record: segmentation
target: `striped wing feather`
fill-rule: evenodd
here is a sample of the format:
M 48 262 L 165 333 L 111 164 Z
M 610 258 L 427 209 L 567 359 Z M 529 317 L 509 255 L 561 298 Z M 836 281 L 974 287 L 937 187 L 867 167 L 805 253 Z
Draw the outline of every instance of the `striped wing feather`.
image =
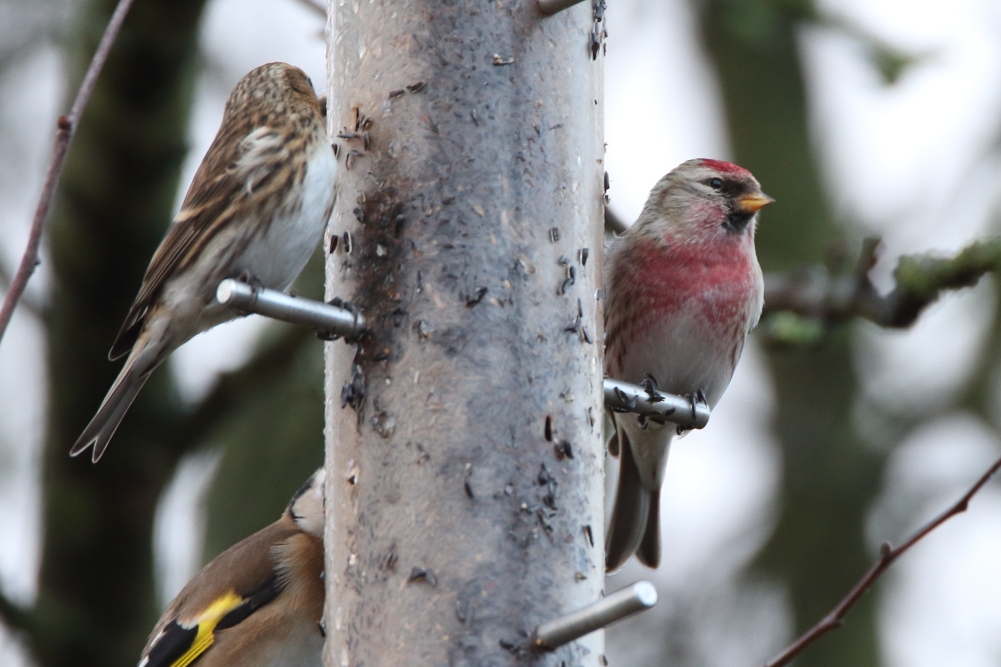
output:
M 130 352 L 142 328 L 146 315 L 167 280 L 179 270 L 193 262 L 214 235 L 245 208 L 253 187 L 269 180 L 279 169 L 288 156 L 286 149 L 273 131 L 267 128 L 251 128 L 245 123 L 239 126 L 224 122 L 194 177 L 179 212 L 156 251 L 146 272 L 139 291 L 108 355 L 112 361 Z

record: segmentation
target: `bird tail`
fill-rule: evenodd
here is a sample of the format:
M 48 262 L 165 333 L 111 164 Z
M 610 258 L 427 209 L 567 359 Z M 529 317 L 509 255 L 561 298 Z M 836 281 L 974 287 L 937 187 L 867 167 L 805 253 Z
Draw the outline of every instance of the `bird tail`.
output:
M 95 415 L 74 444 L 70 451 L 70 456 L 76 457 L 93 445 L 92 462 L 96 463 L 100 459 L 123 418 L 152 371 L 159 363 L 159 345 L 151 345 L 148 340 L 139 340 Z
M 614 505 L 606 537 L 606 572 L 614 572 L 623 566 L 630 556 L 635 554 L 640 562 L 652 568 L 658 568 L 661 556 L 659 525 L 659 502 L 660 490 L 650 491 L 643 486 L 628 436 L 623 429 L 618 429 L 620 460 L 619 475 Z

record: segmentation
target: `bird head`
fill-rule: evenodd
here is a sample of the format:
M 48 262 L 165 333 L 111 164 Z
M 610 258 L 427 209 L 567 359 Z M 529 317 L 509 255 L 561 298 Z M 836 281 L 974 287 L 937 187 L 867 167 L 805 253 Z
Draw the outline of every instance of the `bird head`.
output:
M 763 193 L 757 180 L 749 171 L 732 163 L 710 159 L 692 159 L 681 164 L 661 179 L 652 190 L 636 226 L 644 233 L 683 242 L 696 242 L 736 236 L 753 237 L 757 211 L 775 200 Z
M 317 537 L 322 537 L 324 526 L 324 497 L 325 475 L 324 468 L 319 468 L 296 493 L 289 502 L 286 512 L 301 530 Z
M 224 125 L 228 122 L 242 126 L 245 122 L 281 125 L 290 116 L 321 117 L 321 108 L 311 81 L 305 73 L 297 67 L 281 62 L 272 62 L 253 69 L 238 82 L 227 100 L 224 113 Z M 244 123 L 233 123 L 238 119 Z

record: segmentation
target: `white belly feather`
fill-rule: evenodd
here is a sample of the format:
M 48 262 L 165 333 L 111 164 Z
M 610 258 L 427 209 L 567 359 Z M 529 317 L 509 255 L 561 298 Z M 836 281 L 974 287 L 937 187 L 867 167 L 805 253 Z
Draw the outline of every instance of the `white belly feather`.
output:
M 336 167 L 335 156 L 326 142 L 321 142 L 310 156 L 302 186 L 302 206 L 274 218 L 264 234 L 247 244 L 240 238 L 253 228 L 246 224 L 231 224 L 217 233 L 191 268 L 165 282 L 162 299 L 169 315 L 147 324 L 170 351 L 198 333 L 233 318 L 233 310 L 216 303 L 214 298 L 217 285 L 222 279 L 248 273 L 270 289 L 285 290 L 304 268 L 320 240 L 333 202 Z M 228 255 L 232 247 L 244 247 L 243 252 L 226 263 L 219 260 Z
M 286 289 L 300 273 L 315 249 L 323 231 L 332 202 L 336 164 L 332 150 L 324 142 L 317 146 L 310 158 L 302 185 L 302 204 L 299 209 L 276 217 L 271 223 L 266 233 L 249 244 L 244 253 L 235 259 L 233 266 L 235 274 L 246 270 L 268 288 L 282 290 Z

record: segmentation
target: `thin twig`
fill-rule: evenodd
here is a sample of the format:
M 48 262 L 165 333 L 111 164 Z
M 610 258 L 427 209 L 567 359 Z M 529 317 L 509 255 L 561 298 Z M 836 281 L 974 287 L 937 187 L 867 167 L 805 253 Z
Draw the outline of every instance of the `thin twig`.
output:
M 46 306 L 42 303 L 31 298 L 29 294 L 25 293 L 20 299 L 19 304 L 22 308 L 26 310 L 39 320 L 45 320 L 47 315 L 46 310 Z M 7 291 L 12 280 L 10 273 L 4 264 L 0 261 L 0 290 Z
M 30 231 L 26 248 L 16 273 L 7 291 L 0 313 L 0 339 L 1 341 L 17 304 L 23 293 L 30 278 L 39 262 L 39 250 L 43 228 L 48 218 L 64 166 L 68 149 L 80 119 L 92 93 L 98 77 L 130 8 L 133 0 L 120 0 L 111 17 L 81 84 L 69 114 L 58 119 L 56 138 L 52 156 Z
M 313 10 L 322 16 L 326 19 L 327 14 L 327 10 L 325 6 L 319 2 L 315 0 L 296 0 L 300 4 L 305 6 Z
M 784 666 L 822 635 L 841 626 L 847 613 L 890 565 L 920 540 L 952 517 L 966 510 L 971 499 L 1001 467 L 1001 459 L 998 459 L 956 503 L 919 529 L 898 547 L 893 548 L 888 541 L 882 545 L 879 556 L 873 565 L 848 593 L 824 618 L 793 642 L 776 657 L 767 663 L 765 667 L 780 667 Z

